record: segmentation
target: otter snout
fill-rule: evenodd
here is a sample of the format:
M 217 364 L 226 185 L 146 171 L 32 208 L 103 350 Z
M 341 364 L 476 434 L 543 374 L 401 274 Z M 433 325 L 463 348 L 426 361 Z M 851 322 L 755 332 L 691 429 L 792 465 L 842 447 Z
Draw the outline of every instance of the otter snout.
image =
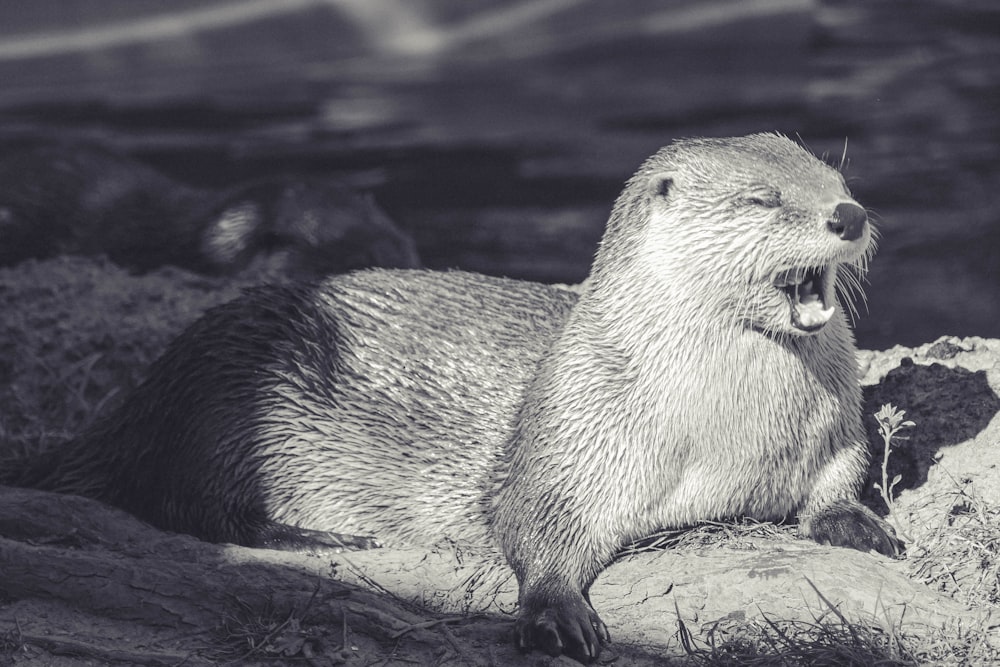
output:
M 841 239 L 847 241 L 854 241 L 860 238 L 864 233 L 867 222 L 867 212 L 860 206 L 851 202 L 844 202 L 837 205 L 832 216 L 827 222 L 828 228 Z

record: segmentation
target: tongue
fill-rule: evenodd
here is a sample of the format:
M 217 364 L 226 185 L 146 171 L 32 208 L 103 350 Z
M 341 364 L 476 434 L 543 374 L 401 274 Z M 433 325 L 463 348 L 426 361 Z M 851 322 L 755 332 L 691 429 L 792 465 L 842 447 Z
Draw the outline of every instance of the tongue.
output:
M 792 321 L 795 326 L 806 331 L 814 331 L 825 325 L 831 318 L 836 310 L 832 306 L 824 309 L 822 296 L 820 292 L 821 288 L 815 280 L 810 280 L 794 287 L 791 300 Z

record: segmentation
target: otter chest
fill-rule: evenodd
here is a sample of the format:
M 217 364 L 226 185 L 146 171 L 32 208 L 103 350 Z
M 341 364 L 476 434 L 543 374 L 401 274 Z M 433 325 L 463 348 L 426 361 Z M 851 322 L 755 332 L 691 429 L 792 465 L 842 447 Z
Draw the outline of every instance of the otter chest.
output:
M 795 514 L 804 504 L 818 474 L 839 449 L 851 445 L 857 437 L 858 399 L 852 366 L 842 359 L 816 364 L 796 351 L 766 340 L 769 346 L 757 350 L 734 348 L 729 355 L 689 371 L 680 389 L 663 390 L 658 401 L 658 470 L 663 502 L 658 520 L 667 526 L 687 525 L 700 520 L 716 520 L 745 516 L 762 520 L 776 520 Z

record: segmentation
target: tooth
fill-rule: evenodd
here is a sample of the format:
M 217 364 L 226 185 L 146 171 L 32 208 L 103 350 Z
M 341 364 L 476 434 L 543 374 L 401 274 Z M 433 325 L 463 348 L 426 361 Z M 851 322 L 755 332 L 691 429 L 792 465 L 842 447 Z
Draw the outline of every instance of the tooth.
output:
M 817 317 L 816 319 L 817 323 L 825 323 L 829 321 L 832 317 L 835 311 L 833 307 L 829 307 L 829 308 L 821 310 L 816 313 Z
M 824 324 L 831 319 L 835 311 L 832 306 L 826 309 L 813 311 L 800 312 L 800 321 L 803 326 L 808 327 L 812 327 Z

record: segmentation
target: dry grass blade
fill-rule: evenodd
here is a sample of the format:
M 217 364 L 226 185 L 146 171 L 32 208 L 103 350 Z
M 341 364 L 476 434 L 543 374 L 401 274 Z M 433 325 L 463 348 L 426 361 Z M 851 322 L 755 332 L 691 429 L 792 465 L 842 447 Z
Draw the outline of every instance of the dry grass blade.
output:
M 969 665 L 994 664 L 1000 659 L 1000 649 L 984 638 L 993 629 L 988 626 L 959 630 L 955 628 L 934 629 L 917 626 L 905 631 L 901 619 L 873 617 L 865 622 L 852 621 L 807 579 L 826 609 L 814 615 L 813 620 L 776 620 L 764 614 L 757 618 L 726 625 L 718 623 L 708 630 L 703 641 L 695 636 L 678 614 L 679 639 L 689 661 L 697 665 L 722 666 L 782 665 L 818 667 L 852 665 L 862 666 L 899 667 L 930 664 L 941 665 Z
M 911 564 L 912 577 L 973 607 L 988 608 L 1000 604 L 1000 508 L 988 505 L 971 489 L 958 489 L 955 493 L 949 510 L 941 517 L 941 521 L 912 547 L 907 558 Z

